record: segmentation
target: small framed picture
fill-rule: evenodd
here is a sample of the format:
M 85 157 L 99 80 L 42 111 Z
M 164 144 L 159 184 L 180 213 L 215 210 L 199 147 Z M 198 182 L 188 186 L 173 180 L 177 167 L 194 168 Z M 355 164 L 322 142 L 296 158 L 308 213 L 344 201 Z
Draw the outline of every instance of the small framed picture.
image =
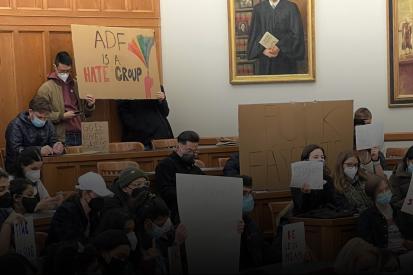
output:
M 243 84 L 277 82 L 315 81 L 315 31 L 314 0 L 228 0 L 230 60 L 230 84 Z
M 240 3 L 240 8 L 251 8 L 253 3 L 252 4 L 252 0 L 238 0 L 240 1 L 239 5 Z

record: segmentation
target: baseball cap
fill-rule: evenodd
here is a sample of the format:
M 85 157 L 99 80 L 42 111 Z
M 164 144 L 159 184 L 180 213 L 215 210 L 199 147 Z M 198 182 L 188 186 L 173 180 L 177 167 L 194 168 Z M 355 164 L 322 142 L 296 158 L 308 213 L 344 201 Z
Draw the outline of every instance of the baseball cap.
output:
M 78 178 L 78 185 L 76 185 L 76 189 L 87 191 L 92 191 L 98 195 L 99 197 L 103 197 L 112 196 L 113 194 L 112 192 L 107 189 L 106 184 L 102 176 L 96 173 L 92 172 L 88 172 Z

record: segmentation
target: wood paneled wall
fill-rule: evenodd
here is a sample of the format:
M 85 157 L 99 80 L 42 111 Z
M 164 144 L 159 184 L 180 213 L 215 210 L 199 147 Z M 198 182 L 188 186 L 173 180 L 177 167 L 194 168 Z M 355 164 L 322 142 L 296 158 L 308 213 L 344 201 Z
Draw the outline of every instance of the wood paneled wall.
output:
M 159 0 L 0 0 L 0 136 L 0 148 L 5 146 L 4 133 L 8 123 L 20 112 L 27 108 L 28 103 L 42 83 L 46 80 L 47 75 L 52 69 L 52 63 L 57 52 L 64 50 L 73 55 L 73 50 L 70 29 L 70 24 L 81 24 L 130 27 L 150 28 L 155 30 L 159 66 L 162 79 L 161 47 L 160 32 L 160 15 Z M 94 121 L 99 120 L 109 121 L 111 141 L 120 141 L 121 127 L 118 120 L 115 102 L 100 99 L 97 103 L 97 109 L 90 120 Z

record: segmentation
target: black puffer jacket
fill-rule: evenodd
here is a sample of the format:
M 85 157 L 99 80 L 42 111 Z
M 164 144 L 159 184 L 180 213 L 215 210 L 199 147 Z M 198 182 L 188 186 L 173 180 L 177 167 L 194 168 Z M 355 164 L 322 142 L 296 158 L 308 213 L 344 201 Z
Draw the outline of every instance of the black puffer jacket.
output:
M 28 117 L 29 116 L 28 112 L 22 112 L 13 120 L 9 124 L 6 130 L 5 139 L 6 137 L 6 171 L 12 172 L 13 165 L 18 155 L 24 148 L 33 146 L 41 148 L 42 147 L 48 145 L 52 147 L 57 141 L 53 124 L 48 121 L 46 123 L 43 127 L 39 128 L 35 127 L 31 122 Z
M 173 138 L 173 132 L 167 118 L 169 114 L 169 107 L 166 99 L 161 102 L 157 100 L 118 100 L 118 113 L 123 126 L 122 140 L 128 142 L 137 141 L 142 143 L 146 146 L 151 146 L 151 140 L 156 139 L 166 139 Z

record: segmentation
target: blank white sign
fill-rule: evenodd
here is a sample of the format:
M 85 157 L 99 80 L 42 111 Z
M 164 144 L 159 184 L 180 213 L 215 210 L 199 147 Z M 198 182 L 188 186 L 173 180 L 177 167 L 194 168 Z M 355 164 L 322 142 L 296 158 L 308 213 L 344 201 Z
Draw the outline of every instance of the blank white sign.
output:
M 189 274 L 234 274 L 239 272 L 240 235 L 237 231 L 237 226 L 242 217 L 243 184 L 241 178 L 207 176 L 180 174 L 176 174 L 178 207 L 181 223 L 185 225 L 187 229 L 188 237 L 185 243 L 188 262 L 188 268 Z

